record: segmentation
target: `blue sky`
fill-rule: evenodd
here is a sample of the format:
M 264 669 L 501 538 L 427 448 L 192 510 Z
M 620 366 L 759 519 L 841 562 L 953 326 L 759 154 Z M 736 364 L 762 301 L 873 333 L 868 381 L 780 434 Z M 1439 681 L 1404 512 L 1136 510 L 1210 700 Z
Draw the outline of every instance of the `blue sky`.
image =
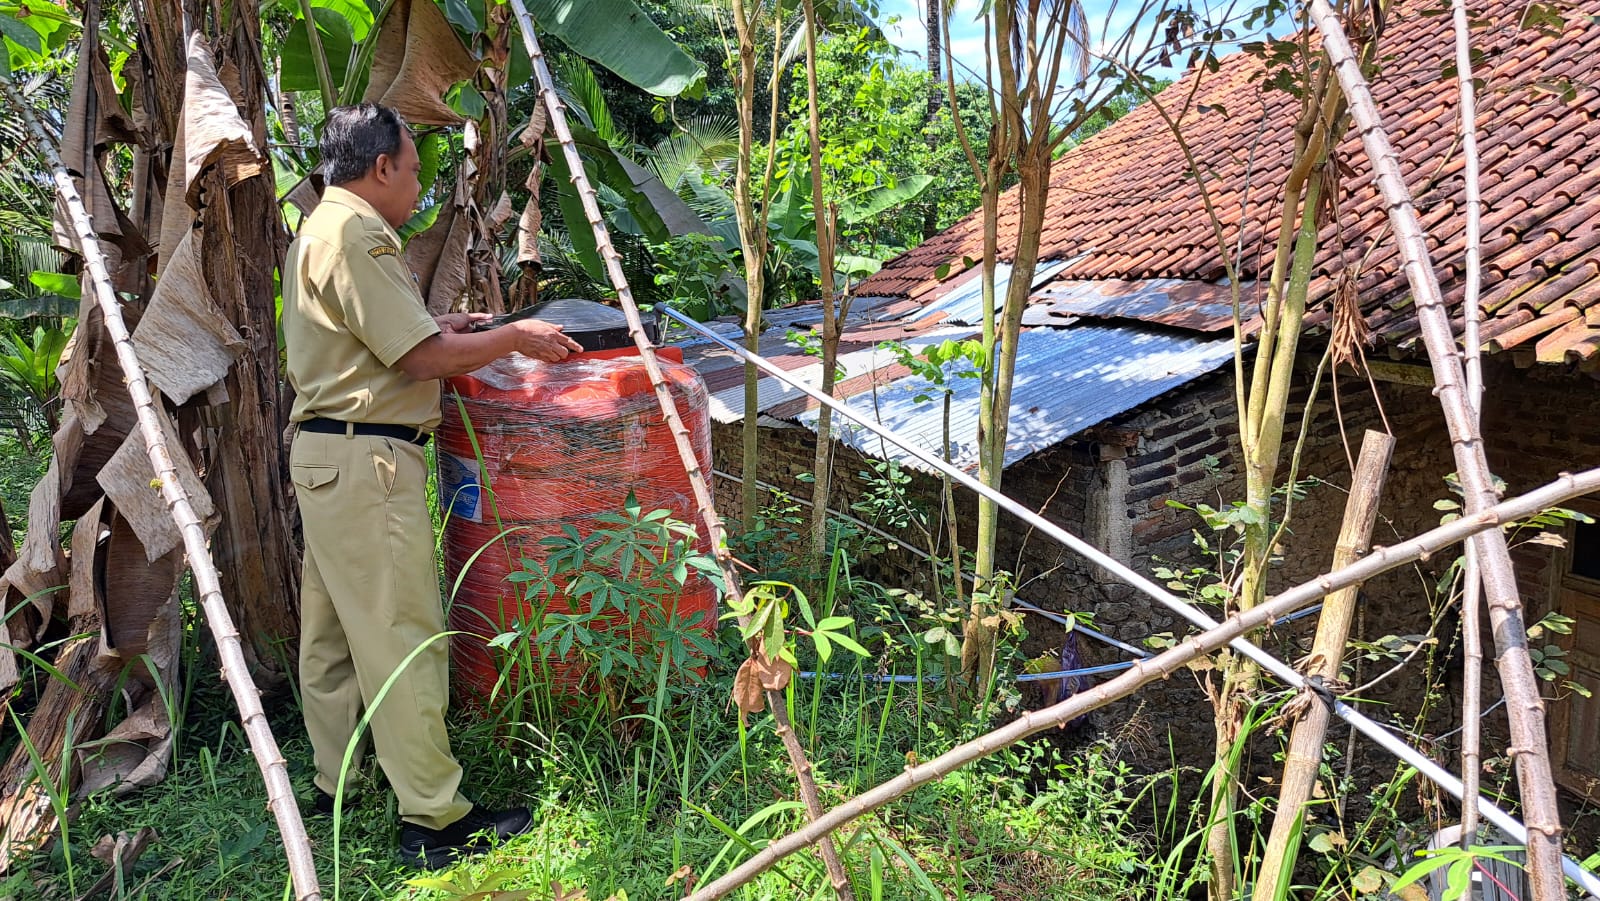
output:
M 920 61 L 926 54 L 926 0 L 880 0 L 878 19 L 891 43 L 914 55 Z M 956 3 L 949 25 L 952 48 L 957 61 L 957 75 L 977 80 L 984 64 L 984 36 L 982 24 L 978 19 L 980 3 L 968 1 Z M 1115 39 L 1129 26 L 1139 8 L 1141 0 L 1081 0 L 1090 28 L 1092 38 L 1098 48 Z M 1184 70 L 1180 66 L 1151 72 L 1159 77 L 1177 78 Z M 1229 52 L 1234 48 L 1219 48 L 1219 54 Z M 1215 0 L 1220 4 L 1233 5 L 1229 0 Z
M 886 23 L 893 17 L 899 17 L 899 22 L 885 25 L 886 35 L 893 44 L 915 54 L 919 60 L 926 55 L 926 0 L 881 0 L 879 7 L 879 23 Z M 957 2 L 950 20 L 950 32 L 952 48 L 958 62 L 957 72 L 972 78 L 977 77 L 971 73 L 981 72 L 984 60 L 982 23 L 978 19 L 980 4 L 973 2 Z M 1110 0 L 1084 0 L 1083 4 L 1095 39 L 1100 40 L 1107 24 L 1106 17 L 1112 6 Z M 1123 29 L 1132 16 L 1137 4 L 1123 1 L 1115 11 L 1115 20 L 1111 24 L 1118 30 Z

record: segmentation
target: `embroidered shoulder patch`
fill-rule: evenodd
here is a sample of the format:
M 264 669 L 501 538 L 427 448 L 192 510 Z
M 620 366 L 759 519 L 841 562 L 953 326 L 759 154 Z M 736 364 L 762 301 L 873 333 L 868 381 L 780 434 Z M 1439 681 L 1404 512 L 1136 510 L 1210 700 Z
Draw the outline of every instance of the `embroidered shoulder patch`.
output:
M 373 247 L 368 251 L 370 256 L 375 259 L 385 256 L 393 256 L 398 254 L 397 249 L 392 246 L 386 244 Z

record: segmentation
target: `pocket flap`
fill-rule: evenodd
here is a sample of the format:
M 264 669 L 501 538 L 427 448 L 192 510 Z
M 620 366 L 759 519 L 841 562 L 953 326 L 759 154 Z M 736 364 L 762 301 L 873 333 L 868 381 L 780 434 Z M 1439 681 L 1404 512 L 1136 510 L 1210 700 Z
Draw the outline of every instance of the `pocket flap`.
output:
M 336 480 L 339 470 L 337 466 L 322 464 L 298 464 L 292 464 L 291 471 L 292 480 L 297 486 L 307 489 L 314 489 L 331 483 Z

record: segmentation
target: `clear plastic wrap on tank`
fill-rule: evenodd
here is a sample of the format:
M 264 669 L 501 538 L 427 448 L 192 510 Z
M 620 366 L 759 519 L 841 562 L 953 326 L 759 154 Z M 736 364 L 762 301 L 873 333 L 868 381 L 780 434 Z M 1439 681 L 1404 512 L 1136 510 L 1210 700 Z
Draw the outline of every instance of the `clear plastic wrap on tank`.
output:
M 443 420 L 437 434 L 438 502 L 445 521 L 444 546 L 451 601 L 450 627 L 471 634 L 454 639 L 453 654 L 457 686 L 485 693 L 499 675 L 488 639 L 530 616 L 535 605 L 556 610 L 571 610 L 567 597 L 522 599 L 507 576 L 523 569 L 523 559 L 542 560 L 546 550 L 538 541 L 571 526 L 585 536 L 595 528 L 594 516 L 621 511 L 631 493 L 644 510 L 669 509 L 675 519 L 697 524 L 698 518 L 679 453 L 640 357 L 603 351 L 552 365 L 513 356 L 447 382 L 442 404 Z M 710 472 L 709 396 L 699 375 L 671 348 L 658 352 L 658 361 L 689 433 L 703 472 Z M 715 624 L 716 592 L 710 581 L 694 575 L 676 600 L 679 615 L 704 610 L 702 622 L 709 633 Z M 550 661 L 558 682 L 574 682 L 561 661 Z

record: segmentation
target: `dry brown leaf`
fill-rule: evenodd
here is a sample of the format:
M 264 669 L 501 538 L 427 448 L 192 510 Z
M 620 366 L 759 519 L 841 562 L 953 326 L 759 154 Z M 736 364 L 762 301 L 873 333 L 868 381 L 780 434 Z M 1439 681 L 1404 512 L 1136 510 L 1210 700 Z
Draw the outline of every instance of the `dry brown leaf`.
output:
M 241 337 L 212 301 L 198 256 L 197 231 L 186 233 L 157 284 L 146 311 L 132 335 L 133 344 L 151 382 L 175 404 L 181 404 L 223 378 L 245 347 Z
M 794 671 L 792 666 L 782 658 L 774 659 L 767 658 L 764 654 L 759 652 L 754 656 L 756 674 L 763 688 L 772 691 L 782 691 L 789 685 Z
M 303 216 L 309 216 L 320 202 L 321 195 L 313 181 L 320 173 L 320 167 L 295 184 L 285 196 L 285 200 L 293 204 Z
M 96 553 L 96 577 L 88 587 L 102 625 L 100 655 L 119 662 L 107 664 L 132 676 L 122 684 L 128 716 L 101 739 L 83 744 L 79 750 L 82 784 L 80 791 L 88 793 L 112 787 L 118 795 L 162 781 L 171 759 L 173 735 L 164 698 L 176 697 L 181 624 L 177 587 L 184 563 L 183 548 L 175 548 L 153 564 L 146 561 L 142 545 L 127 520 L 113 511 L 104 546 Z M 75 583 L 73 605 L 78 605 Z
M 754 659 L 749 657 L 740 665 L 733 682 L 732 698 L 739 711 L 741 724 L 747 723 L 747 716 L 752 713 L 758 713 L 765 709 L 765 696 Z
M 19 681 L 20 673 L 17 667 L 13 641 L 7 621 L 0 620 L 0 691 L 7 691 Z M 10 584 L 0 576 L 0 598 L 5 598 Z
M 69 618 L 79 618 L 96 614 L 100 608 L 96 586 L 97 566 L 101 539 L 106 530 L 103 524 L 105 502 L 103 497 L 82 517 L 77 520 L 69 540 L 67 611 Z
M 149 459 L 142 434 L 136 431 L 128 436 L 111 460 L 103 467 L 97 478 L 106 495 L 127 520 L 143 545 L 146 559 L 153 563 L 181 544 L 182 536 L 172 517 Z M 208 521 L 214 511 L 213 502 L 177 436 L 175 428 L 158 404 L 156 413 L 161 420 L 169 455 L 196 515 Z
M 514 211 L 514 206 L 508 193 L 503 191 L 489 212 L 485 220 L 486 231 L 491 235 L 499 233 L 501 229 Z
M 524 127 L 519 137 L 521 143 L 527 148 L 533 151 L 532 157 L 537 165 L 542 155 L 543 140 L 548 124 L 548 111 L 542 99 L 535 104 L 528 123 Z
M 81 517 L 103 494 L 94 477 L 116 451 L 136 424 L 136 415 L 119 366 L 114 359 L 114 347 L 99 325 L 99 313 L 96 309 L 90 319 L 80 320 L 78 331 L 86 337 L 62 382 L 62 395 L 66 399 L 65 412 L 52 444 L 61 477 L 60 518 L 67 520 Z
M 35 487 L 30 497 L 28 520 L 29 527 L 17 560 L 4 574 L 5 581 L 28 597 L 41 615 L 43 622 L 48 623 L 54 602 L 54 593 L 50 590 L 64 583 L 62 566 L 64 559 L 57 535 L 60 525 L 60 476 L 53 456 L 46 473 Z
M 473 76 L 477 69 L 477 63 L 451 27 L 439 6 L 430 0 L 396 0 L 380 24 L 368 85 L 363 100 L 393 107 L 412 124 L 455 125 L 464 120 L 441 99 L 452 86 Z
M 62 148 L 64 162 L 69 148 L 76 156 L 88 148 L 90 91 L 92 86 L 94 106 L 94 149 L 102 148 L 111 143 L 139 144 L 143 136 L 133 117 L 123 110 L 104 50 L 95 36 L 86 34 L 80 44 L 69 115 L 63 129 Z M 83 60 L 90 60 L 89 65 L 83 65 Z
M 468 253 L 472 229 L 470 218 L 470 191 L 465 182 L 464 171 L 451 200 L 444 205 L 433 225 L 423 232 L 412 237 L 405 247 L 405 260 L 414 273 L 430 314 L 439 315 L 449 311 L 466 291 L 469 277 Z
M 196 211 L 187 203 L 184 185 L 184 167 L 181 162 L 187 141 L 185 117 L 179 116 L 172 155 L 173 162 L 165 187 L 158 219 L 157 270 L 158 277 L 162 274 L 168 261 L 185 236 L 196 227 Z
M 210 165 L 221 165 L 228 186 L 262 172 L 263 159 L 249 126 L 243 121 L 233 97 L 220 80 L 209 48 L 197 32 L 189 41 L 183 108 L 178 118 L 171 159 L 173 163 L 166 184 L 159 220 L 158 275 L 164 270 L 183 237 L 194 228 L 201 173 Z
M 539 233 L 541 225 L 541 213 L 539 208 L 540 190 L 543 174 L 543 165 L 536 162 L 524 184 L 530 193 L 530 198 L 520 217 L 517 230 L 518 262 L 519 266 L 542 268 L 542 263 L 538 242 Z
M 192 207 L 197 205 L 201 172 L 213 165 L 220 165 L 228 186 L 262 173 L 263 159 L 250 128 L 243 120 L 231 92 L 222 84 L 209 48 L 199 33 L 191 36 L 188 48 L 188 70 L 185 83 L 183 156 L 185 196 Z
M 1370 328 L 1361 310 L 1359 294 L 1356 285 L 1359 269 L 1348 268 L 1341 271 L 1337 279 L 1333 300 L 1331 346 L 1332 359 L 1335 366 L 1349 366 L 1359 368 L 1364 348 L 1371 343 Z
M 86 34 L 80 44 L 78 60 L 90 60 L 89 64 L 77 66 L 60 146 L 62 163 L 73 175 L 88 208 L 96 233 L 109 238 L 121 235 L 119 216 L 99 163 L 99 150 L 111 140 L 137 139 L 132 121 L 122 111 L 97 39 L 93 34 Z M 76 232 L 62 200 L 57 197 L 55 245 L 81 254 Z
M 161 671 L 169 668 L 176 662 L 176 649 L 168 632 L 176 625 L 174 594 L 184 563 L 182 547 L 174 548 L 156 561 L 147 561 L 145 552 L 128 520 L 113 510 L 105 548 L 100 555 L 105 591 L 97 597 L 103 628 L 104 652 L 119 656 L 130 663 L 146 656 Z M 145 666 L 140 665 L 133 672 L 148 677 Z
M 107 865 L 110 871 L 104 875 L 80 897 L 89 898 L 113 888 L 119 877 L 124 880 L 132 874 L 135 863 L 157 836 L 155 830 L 147 826 L 141 828 L 132 836 L 125 832 L 120 832 L 114 837 L 108 834 L 100 838 L 90 851 L 91 856 Z

